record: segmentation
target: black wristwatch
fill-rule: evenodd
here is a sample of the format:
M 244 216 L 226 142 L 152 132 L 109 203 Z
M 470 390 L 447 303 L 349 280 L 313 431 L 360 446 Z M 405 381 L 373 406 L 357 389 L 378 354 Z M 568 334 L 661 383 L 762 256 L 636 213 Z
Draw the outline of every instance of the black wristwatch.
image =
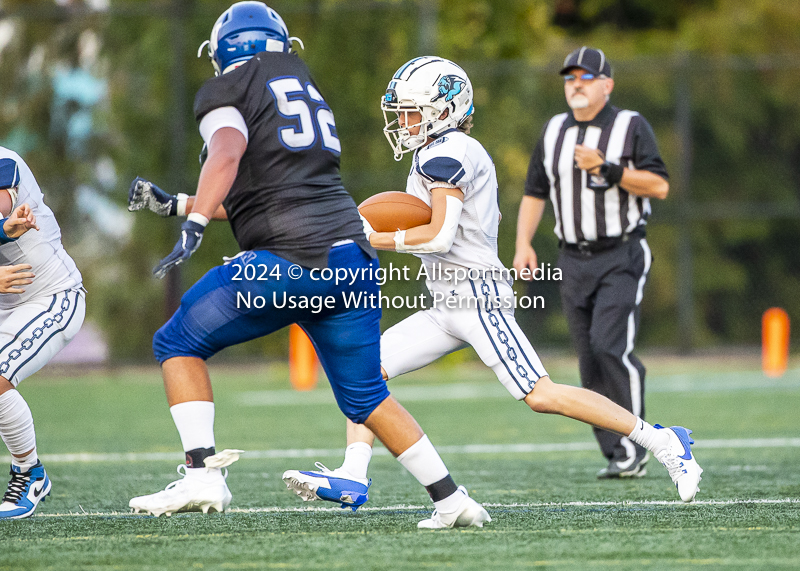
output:
M 600 167 L 600 174 L 610 186 L 614 186 L 620 182 L 625 168 L 619 164 L 612 163 L 605 161 Z

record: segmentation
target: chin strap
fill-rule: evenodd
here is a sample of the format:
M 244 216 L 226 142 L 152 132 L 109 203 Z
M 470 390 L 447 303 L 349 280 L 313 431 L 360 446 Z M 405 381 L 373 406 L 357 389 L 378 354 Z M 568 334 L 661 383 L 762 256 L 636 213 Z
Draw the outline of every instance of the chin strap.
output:
M 13 187 L 15 188 L 8 188 L 7 191 L 11 200 L 12 205 L 11 206 L 11 211 L 12 213 L 17 203 L 18 197 L 18 187 Z
M 238 460 L 243 452 L 245 451 L 236 449 L 226 449 L 220 452 L 219 452 L 212 456 L 206 457 L 204 460 L 204 464 L 206 468 L 221 468 L 229 466 Z
M 300 38 L 294 37 L 290 37 L 289 36 L 288 41 L 290 45 L 295 42 L 296 42 L 300 45 L 301 49 L 305 50 L 304 44 L 302 40 Z

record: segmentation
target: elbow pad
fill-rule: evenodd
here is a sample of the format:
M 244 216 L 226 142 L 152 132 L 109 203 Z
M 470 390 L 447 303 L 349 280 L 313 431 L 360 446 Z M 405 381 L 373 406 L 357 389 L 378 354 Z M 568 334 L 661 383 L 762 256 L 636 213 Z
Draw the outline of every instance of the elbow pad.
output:
M 417 245 L 407 245 L 404 243 L 406 231 L 397 231 L 394 236 L 395 246 L 395 250 L 402 253 L 425 254 L 443 254 L 449 251 L 454 241 L 463 206 L 463 202 L 457 198 L 449 195 L 446 198 L 446 208 L 445 219 L 441 229 L 433 239 L 428 242 Z

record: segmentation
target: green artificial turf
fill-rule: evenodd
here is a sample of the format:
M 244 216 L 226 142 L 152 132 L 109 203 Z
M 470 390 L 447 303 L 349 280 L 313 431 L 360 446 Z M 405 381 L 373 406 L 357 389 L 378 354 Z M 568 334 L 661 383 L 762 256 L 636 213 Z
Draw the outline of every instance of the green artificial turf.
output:
M 431 368 L 394 381 L 390 385 L 440 449 L 455 479 L 487 507 L 494 520 L 483 529 L 422 531 L 415 527 L 432 509 L 423 488 L 379 447 L 372 462 L 370 501 L 356 513 L 318 502 L 305 504 L 287 491 L 279 478 L 285 469 L 311 469 L 315 460 L 337 468 L 344 442 L 343 421 L 325 385 L 305 395 L 289 391 L 285 366 L 215 369 L 217 449 L 238 447 L 252 452 L 230 467 L 231 510 L 225 514 L 179 514 L 159 518 L 130 514 L 126 504 L 132 496 L 155 492 L 174 480 L 182 454 L 155 368 L 80 376 L 39 376 L 28 380 L 20 387 L 35 416 L 39 449 L 53 483 L 53 493 L 30 520 L 0 522 L 0 569 L 527 569 L 800 569 L 800 440 L 797 425 L 800 396 L 800 373 L 794 370 L 776 382 L 734 362 L 694 363 L 662 363 L 648 380 L 648 420 L 694 428 L 696 454 L 705 471 L 696 504 L 682 505 L 664 469 L 651 459 L 647 477 L 633 481 L 597 481 L 594 474 L 604 464 L 587 427 L 567 419 L 537 415 L 507 396 L 488 371 L 478 366 Z M 553 379 L 576 383 L 573 363 L 550 365 Z M 577 443 L 577 447 L 542 451 L 541 444 Z M 62 455 L 88 452 L 80 460 Z M 531 445 L 526 451 L 512 448 L 520 444 Z M 131 457 L 102 456 L 133 452 Z M 161 453 L 148 461 L 143 453 Z M 478 451 L 467 445 L 487 445 Z

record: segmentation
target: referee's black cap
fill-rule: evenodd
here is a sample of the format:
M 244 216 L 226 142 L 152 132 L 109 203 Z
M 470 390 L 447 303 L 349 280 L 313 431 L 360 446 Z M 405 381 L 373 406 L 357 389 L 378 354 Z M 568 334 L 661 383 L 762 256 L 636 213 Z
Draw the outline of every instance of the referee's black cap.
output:
M 585 46 L 584 46 L 570 53 L 565 59 L 559 75 L 564 75 L 571 69 L 576 67 L 597 75 L 603 75 L 608 77 L 612 77 L 612 69 L 610 64 L 603 51 Z

